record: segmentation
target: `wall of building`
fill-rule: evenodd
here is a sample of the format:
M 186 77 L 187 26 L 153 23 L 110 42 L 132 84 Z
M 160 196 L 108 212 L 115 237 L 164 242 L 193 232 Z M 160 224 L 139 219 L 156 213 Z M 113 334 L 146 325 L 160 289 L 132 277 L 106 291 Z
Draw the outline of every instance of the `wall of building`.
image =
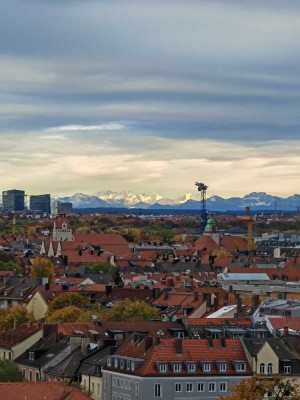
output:
M 237 384 L 243 378 L 238 376 L 208 376 L 182 377 L 178 376 L 162 377 L 140 377 L 108 371 L 103 371 L 103 400 L 115 400 L 121 397 L 127 400 L 152 400 L 158 398 L 162 398 L 165 400 L 200 400 L 217 400 L 220 395 L 225 395 L 228 391 L 230 386 Z M 155 385 L 161 385 L 161 389 L 160 396 L 155 397 Z M 181 385 L 181 391 L 176 391 L 176 386 L 178 390 L 178 385 Z M 220 390 L 225 383 L 226 391 Z
M 98 376 L 91 375 L 87 375 L 83 374 L 82 376 L 81 383 L 81 388 L 84 392 L 88 394 L 95 400 L 102 400 L 102 377 Z

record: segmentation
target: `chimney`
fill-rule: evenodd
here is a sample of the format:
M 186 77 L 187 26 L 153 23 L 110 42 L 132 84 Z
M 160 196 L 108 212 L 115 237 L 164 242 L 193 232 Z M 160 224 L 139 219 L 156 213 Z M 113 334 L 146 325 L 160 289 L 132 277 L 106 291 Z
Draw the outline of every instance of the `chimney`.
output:
M 153 338 L 150 336 L 146 336 L 144 340 L 144 352 L 146 353 L 153 345 Z
M 45 323 L 47 324 L 43 324 L 43 337 L 45 337 L 51 334 L 53 334 L 57 335 L 58 333 L 58 324 L 56 323 L 52 324 L 48 323 L 49 324 Z
M 112 286 L 110 285 L 106 285 L 105 288 L 105 295 L 110 295 L 112 291 Z
M 196 290 L 194 293 L 194 300 L 195 302 L 198 301 L 198 293 Z
M 252 304 L 255 309 L 257 309 L 259 306 L 260 301 L 259 299 L 259 295 L 253 295 L 252 298 Z
M 72 352 L 77 348 L 80 346 L 81 346 L 81 341 L 82 337 L 78 336 L 72 336 L 70 339 L 71 352 Z
M 286 325 L 283 329 L 283 335 L 284 337 L 288 337 L 289 335 L 289 329 Z
M 47 284 L 46 282 L 44 286 L 45 290 L 45 291 L 49 291 L 50 287 L 50 285 L 47 281 Z
M 218 296 L 219 298 L 218 293 L 214 299 L 213 308 L 214 311 L 217 311 L 219 308 L 219 300 Z
M 152 291 L 152 297 L 153 299 L 157 299 L 159 297 L 160 293 L 160 288 L 153 288 Z
M 226 349 L 226 341 L 225 337 L 221 337 L 220 340 L 222 349 Z
M 239 294 L 237 292 L 236 296 L 237 310 L 238 315 L 242 310 L 242 300 Z
M 176 338 L 174 344 L 175 350 L 177 355 L 182 355 L 183 346 L 182 345 L 182 339 L 180 338 Z
M 206 305 L 207 311 L 210 311 L 211 309 L 211 296 L 212 295 L 208 294 L 206 300 Z
M 81 351 L 83 355 L 87 355 L 89 351 L 88 348 L 90 341 L 90 339 L 86 337 L 81 337 Z
M 154 345 L 157 346 L 161 343 L 160 337 L 156 336 L 155 338 Z

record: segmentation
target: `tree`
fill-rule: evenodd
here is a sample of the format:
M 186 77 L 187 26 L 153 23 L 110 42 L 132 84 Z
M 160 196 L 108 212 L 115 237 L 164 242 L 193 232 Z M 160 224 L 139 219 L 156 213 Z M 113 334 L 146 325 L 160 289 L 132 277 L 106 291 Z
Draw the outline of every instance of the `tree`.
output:
M 113 272 L 112 279 L 113 281 L 116 286 L 123 286 L 124 284 L 124 282 L 119 268 L 116 268 L 114 274 Z
M 31 277 L 35 278 L 36 277 L 45 277 L 49 279 L 49 283 L 53 282 L 54 278 L 55 272 L 50 259 L 43 257 L 38 257 L 33 260 L 32 268 Z
M 82 310 L 74 305 L 70 305 L 61 309 L 59 309 L 53 312 L 47 319 L 48 322 L 56 322 L 60 321 L 69 322 L 81 322 L 81 318 Z
M 0 360 L 0 382 L 16 382 L 21 381 L 23 380 L 22 376 L 22 372 L 18 369 L 17 365 L 12 361 L 8 360 Z
M 133 301 L 126 299 L 127 300 L 116 303 L 111 309 L 104 317 L 105 318 L 111 320 L 118 320 L 137 321 L 153 319 L 159 319 L 159 314 L 158 310 L 153 307 L 142 301 Z
M 18 274 L 22 272 L 21 266 L 17 264 L 15 256 L 13 254 L 4 252 L 0 252 L 0 270 L 5 271 L 13 271 Z
M 85 264 L 89 269 L 95 273 L 109 273 L 113 274 L 115 272 L 116 268 L 116 267 L 108 263 L 103 263 L 97 262 L 99 263 L 89 263 Z
M 257 400 L 264 399 L 268 395 L 267 399 L 274 400 L 280 400 L 288 398 L 290 400 L 300 400 L 300 392 L 297 385 L 290 380 L 284 378 L 278 375 L 274 375 L 271 380 L 265 380 L 258 376 L 254 376 L 250 378 L 241 380 L 237 385 L 233 386 L 230 394 L 226 396 L 219 397 L 220 400 Z
M 81 295 L 82 294 L 74 293 L 67 293 L 54 298 L 49 304 L 47 313 L 48 317 L 48 321 L 51 315 L 56 311 L 61 310 L 69 306 L 74 306 L 81 310 L 82 309 L 86 309 L 88 308 L 90 303 L 89 302 L 88 298 Z
M 33 319 L 33 315 L 32 317 L 28 312 L 26 308 L 20 305 L 16 305 L 18 306 L 14 306 L 7 309 L 0 309 L 0 331 L 6 331 L 13 328 L 15 320 L 19 323 L 23 323 Z

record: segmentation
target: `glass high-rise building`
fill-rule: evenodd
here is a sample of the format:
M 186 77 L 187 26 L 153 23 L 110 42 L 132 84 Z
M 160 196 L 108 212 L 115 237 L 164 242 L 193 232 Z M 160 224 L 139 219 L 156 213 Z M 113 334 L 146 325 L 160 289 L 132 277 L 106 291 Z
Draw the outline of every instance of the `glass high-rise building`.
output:
M 50 194 L 44 194 L 40 195 L 31 195 L 30 198 L 30 210 L 32 211 L 36 211 L 49 214 L 51 213 L 51 198 Z
M 2 191 L 2 208 L 4 212 L 13 211 L 24 211 L 25 209 L 25 192 L 26 191 L 13 189 L 13 190 Z

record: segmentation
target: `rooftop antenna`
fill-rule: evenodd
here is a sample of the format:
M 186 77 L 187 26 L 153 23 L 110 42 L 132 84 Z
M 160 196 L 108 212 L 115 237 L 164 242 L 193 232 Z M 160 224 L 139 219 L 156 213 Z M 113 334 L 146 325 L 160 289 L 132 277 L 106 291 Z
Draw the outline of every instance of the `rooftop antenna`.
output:
M 201 215 L 201 221 L 200 226 L 201 232 L 204 232 L 207 222 L 206 200 L 206 193 L 208 186 L 203 183 L 196 182 L 195 185 L 197 186 L 201 196 L 201 212 L 200 217 Z

